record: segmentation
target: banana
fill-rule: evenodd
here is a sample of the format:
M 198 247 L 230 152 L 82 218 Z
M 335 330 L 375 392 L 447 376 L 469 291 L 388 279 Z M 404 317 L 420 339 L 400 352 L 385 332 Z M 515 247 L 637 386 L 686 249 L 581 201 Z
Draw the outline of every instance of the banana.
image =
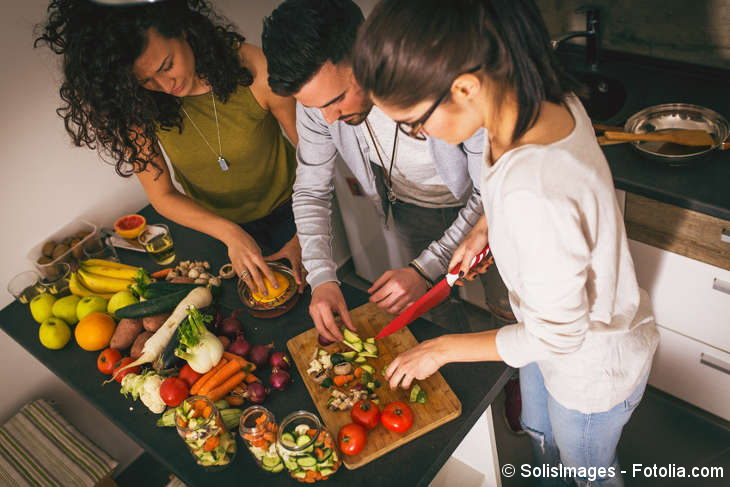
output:
M 93 265 L 82 263 L 81 268 L 85 271 L 94 274 L 102 276 L 132 281 L 137 274 L 138 268 L 134 268 L 130 269 L 103 265 Z
M 133 282 L 129 280 L 113 278 L 88 272 L 82 268 L 79 268 L 78 274 L 81 284 L 93 292 L 98 293 L 115 293 L 126 289 Z
M 107 260 L 101 259 L 88 259 L 81 262 L 81 265 L 88 266 L 94 266 L 109 267 L 125 269 L 137 271 L 138 267 L 136 267 L 114 261 Z
M 102 293 L 97 293 L 93 292 L 85 287 L 79 280 L 77 275 L 74 271 L 70 277 L 69 288 L 72 294 L 78 296 L 82 297 L 93 296 L 99 296 L 103 297 L 107 299 L 111 298 L 114 294 Z

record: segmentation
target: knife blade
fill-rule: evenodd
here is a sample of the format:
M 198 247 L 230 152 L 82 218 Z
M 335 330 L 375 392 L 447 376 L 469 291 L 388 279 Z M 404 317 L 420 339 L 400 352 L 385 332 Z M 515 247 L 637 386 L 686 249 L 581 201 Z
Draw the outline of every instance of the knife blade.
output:
M 405 309 L 376 335 L 375 339 L 381 339 L 408 325 L 427 311 L 431 309 L 448 297 L 455 282 L 460 279 L 458 268 L 448 274 L 424 295 Z M 469 269 L 471 272 L 490 252 L 489 244 L 478 254 L 472 258 Z

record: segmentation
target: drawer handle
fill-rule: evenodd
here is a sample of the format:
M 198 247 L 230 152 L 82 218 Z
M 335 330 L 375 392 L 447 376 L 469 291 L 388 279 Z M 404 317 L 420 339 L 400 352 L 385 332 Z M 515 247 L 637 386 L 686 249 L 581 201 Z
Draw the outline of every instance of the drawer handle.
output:
M 702 364 L 730 375 L 730 364 L 727 363 L 721 360 L 705 354 L 706 353 L 701 353 L 700 362 Z
M 723 228 L 721 232 L 721 241 L 726 243 L 730 243 L 730 229 L 726 228 Z
M 715 278 L 713 280 L 713 289 L 727 294 L 730 294 L 730 282 L 725 281 L 721 279 Z

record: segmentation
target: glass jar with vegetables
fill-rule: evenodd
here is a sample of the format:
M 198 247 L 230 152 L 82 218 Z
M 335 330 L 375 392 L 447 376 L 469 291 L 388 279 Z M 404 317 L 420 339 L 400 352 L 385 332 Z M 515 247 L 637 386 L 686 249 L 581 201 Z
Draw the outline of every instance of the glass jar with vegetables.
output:
M 198 464 L 209 469 L 218 469 L 228 466 L 236 455 L 236 447 L 235 438 L 227 431 L 216 406 L 208 398 L 201 396 L 191 396 L 184 401 L 176 409 L 176 417 L 175 422 L 178 433 L 185 442 Z
M 277 450 L 285 466 L 293 478 L 303 482 L 311 482 L 327 479 L 339 469 L 341 462 L 335 444 L 331 436 L 318 419 L 316 415 L 306 411 L 296 411 L 287 416 L 280 425 L 277 436 Z
M 278 428 L 274 415 L 266 408 L 262 406 L 253 406 L 248 408 L 242 413 L 239 426 L 239 432 L 245 443 L 258 465 L 264 470 L 276 473 L 280 472 L 285 468 L 276 450 L 276 436 Z

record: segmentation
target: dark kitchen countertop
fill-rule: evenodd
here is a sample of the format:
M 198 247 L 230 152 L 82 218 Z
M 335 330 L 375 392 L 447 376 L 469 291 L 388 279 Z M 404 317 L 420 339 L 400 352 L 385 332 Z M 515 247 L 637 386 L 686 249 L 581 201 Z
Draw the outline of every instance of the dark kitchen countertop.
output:
M 100 386 L 104 377 L 96 369 L 97 352 L 85 352 L 73 340 L 62 350 L 54 351 L 42 348 L 37 335 L 38 326 L 32 319 L 28 307 L 16 301 L 0 311 L 0 327 L 55 374 L 83 396 L 142 447 L 173 472 L 189 487 L 213 485 L 240 485 L 242 480 L 248 485 L 296 485 L 286 472 L 272 474 L 259 469 L 239 437 L 236 457 L 231 467 L 218 472 L 209 472 L 196 465 L 174 428 L 156 428 L 157 417 L 139 401 L 133 401 L 120 395 L 118 383 Z M 460 417 L 352 472 L 343 466 L 325 485 L 364 486 L 427 486 L 485 410 L 495 399 L 509 377 L 511 371 L 504 363 L 476 363 L 472 364 L 451 364 L 441 368 L 441 373 L 462 403 L 462 413 Z M 285 350 L 287 340 L 313 327 L 307 311 L 310 295 L 306 293 L 289 313 L 277 319 L 261 320 L 242 314 L 247 339 L 255 344 L 273 342 L 276 349 Z M 178 259 L 209 260 L 215 270 L 228 261 L 225 247 L 218 241 L 164 219 L 149 206 L 141 212 L 150 223 L 167 223 L 172 230 Z M 280 420 L 293 411 L 300 409 L 316 412 L 315 407 L 295 367 L 292 385 L 284 392 L 274 391 L 264 404 Z M 443 334 L 443 330 L 424 320 L 418 320 L 409 327 L 417 339 L 421 341 Z M 143 266 L 152 271 L 156 267 L 146 255 L 119 249 L 120 259 L 126 263 Z M 242 308 L 233 283 L 227 281 L 219 302 L 226 308 Z M 343 283 L 342 289 L 349 308 L 366 303 L 368 295 Z M 262 381 L 268 374 L 261 374 Z
M 730 151 L 713 151 L 695 160 L 687 167 L 670 167 L 659 161 L 649 159 L 632 148 L 629 143 L 603 147 L 612 171 L 616 188 L 730 221 Z M 689 103 L 707 107 L 730 119 L 730 98 L 727 94 L 730 83 L 730 70 L 725 70 L 610 51 L 602 51 L 597 73 L 617 79 L 623 83 L 628 93 L 627 101 L 621 111 L 611 119 L 600 122 L 609 125 L 621 125 L 633 114 L 646 107 L 666 103 Z M 583 49 L 575 46 L 561 46 L 558 52 L 559 56 L 569 70 L 586 71 Z

